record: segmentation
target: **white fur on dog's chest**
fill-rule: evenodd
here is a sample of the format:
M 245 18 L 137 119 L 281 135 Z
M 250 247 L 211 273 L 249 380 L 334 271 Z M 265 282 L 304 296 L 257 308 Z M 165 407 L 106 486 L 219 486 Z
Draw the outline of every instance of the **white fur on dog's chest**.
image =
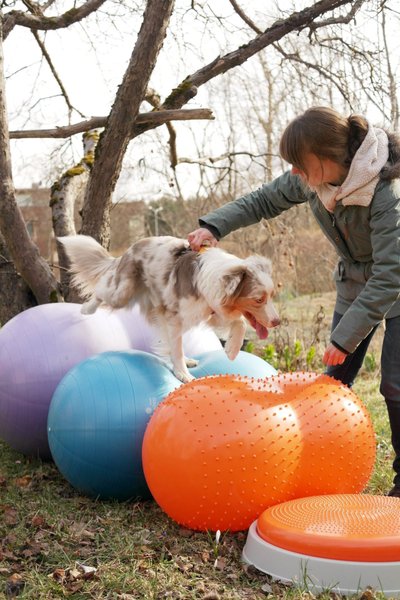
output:
M 179 313 L 184 324 L 190 328 L 202 322 L 208 321 L 215 311 L 201 299 L 196 300 L 192 297 L 187 298 L 181 298 L 179 301 Z

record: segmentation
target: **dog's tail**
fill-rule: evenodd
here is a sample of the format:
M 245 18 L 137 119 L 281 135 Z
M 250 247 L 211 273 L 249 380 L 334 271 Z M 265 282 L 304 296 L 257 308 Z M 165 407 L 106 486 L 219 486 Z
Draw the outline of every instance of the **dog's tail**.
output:
M 70 262 L 70 271 L 73 275 L 72 282 L 85 297 L 91 296 L 100 277 L 109 269 L 116 259 L 109 254 L 94 238 L 84 235 L 58 237 L 57 239 L 62 245 Z

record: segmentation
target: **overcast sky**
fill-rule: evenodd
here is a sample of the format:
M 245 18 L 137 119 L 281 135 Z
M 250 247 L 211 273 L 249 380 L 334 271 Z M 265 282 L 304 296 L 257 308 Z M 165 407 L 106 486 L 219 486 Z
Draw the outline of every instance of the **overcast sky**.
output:
M 72 104 L 77 110 L 70 115 L 71 123 L 82 120 L 81 112 L 86 117 L 107 115 L 131 54 L 141 22 L 141 14 L 135 16 L 118 3 L 109 2 L 98 14 L 81 23 L 64 30 L 39 33 L 47 48 Z M 4 45 L 5 65 L 7 80 L 7 98 L 11 129 L 47 128 L 67 124 L 68 114 L 58 86 L 51 74 L 30 31 L 19 26 L 11 32 Z M 186 10 L 190 5 L 190 0 L 177 2 L 177 9 L 151 82 L 163 98 L 187 75 L 215 58 L 222 47 L 222 53 L 235 48 L 253 36 L 233 14 L 228 0 L 214 0 L 210 5 L 230 24 L 224 39 L 213 30 L 209 22 L 199 19 L 193 20 L 191 11 Z M 72 144 L 67 141 L 53 158 L 50 153 L 61 145 L 59 141 L 18 140 L 12 142 L 14 177 L 16 187 L 29 186 L 37 181 L 48 184 L 61 174 L 60 169 L 80 160 L 81 154 L 81 136 L 74 136 Z M 269 26 L 284 7 L 287 11 L 292 3 L 284 1 L 277 8 L 274 2 L 262 3 L 260 15 L 260 0 L 246 0 L 243 5 L 261 28 Z M 156 135 L 162 135 L 161 128 L 157 133 L 153 132 L 144 137 L 139 146 L 137 140 L 132 151 L 134 164 L 145 158 L 147 153 L 157 153 Z M 190 154 L 193 142 L 192 135 L 185 136 L 186 124 L 176 122 L 181 152 Z M 189 107 L 209 107 L 218 113 L 218 106 L 209 106 L 207 86 L 202 86 Z M 146 181 L 145 175 L 141 181 L 144 193 L 157 194 L 157 181 Z M 198 131 L 199 141 L 204 130 L 210 131 L 210 123 L 200 122 L 191 126 L 191 130 Z M 380 35 L 374 22 L 364 20 L 362 25 L 370 28 L 371 36 Z M 125 178 L 121 179 L 120 194 L 129 190 Z M 310 3 L 298 0 L 295 4 L 297 10 Z M 223 148 L 223 139 L 215 137 L 213 143 Z M 398 38 L 395 34 L 397 47 L 395 60 L 399 61 Z M 250 61 L 239 69 L 252 69 Z M 165 181 L 158 186 L 161 194 L 165 189 Z M 188 167 L 187 178 L 189 186 L 191 172 Z M 137 188 L 138 180 L 132 184 L 132 191 Z M 180 39 L 179 48 L 175 42 L 175 37 Z M 211 125 L 217 132 L 218 124 Z M 54 163 L 50 170 L 49 163 Z

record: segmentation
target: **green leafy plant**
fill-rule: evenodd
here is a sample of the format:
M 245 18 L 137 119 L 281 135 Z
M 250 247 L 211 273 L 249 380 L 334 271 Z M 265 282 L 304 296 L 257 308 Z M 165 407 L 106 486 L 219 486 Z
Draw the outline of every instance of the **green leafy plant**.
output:
M 307 352 L 306 355 L 306 361 L 307 369 L 309 369 L 309 370 L 313 367 L 316 357 L 316 350 L 315 346 L 311 346 Z
M 372 353 L 367 353 L 364 359 L 364 365 L 365 369 L 368 373 L 372 373 L 376 371 L 378 365 L 374 354 Z
M 251 341 L 247 341 L 243 349 L 245 351 L 249 353 L 255 354 L 255 344 L 252 342 Z
M 262 351 L 261 356 L 264 360 L 273 366 L 273 367 L 278 368 L 279 364 L 279 361 L 275 347 L 273 344 L 267 344 Z

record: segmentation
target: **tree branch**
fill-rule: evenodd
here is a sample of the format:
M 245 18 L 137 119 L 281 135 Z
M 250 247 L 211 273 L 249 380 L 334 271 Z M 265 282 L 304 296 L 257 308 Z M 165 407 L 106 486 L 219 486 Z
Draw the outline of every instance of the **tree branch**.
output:
M 108 117 L 91 117 L 93 118 L 70 125 L 57 127 L 50 129 L 22 130 L 10 131 L 10 139 L 45 138 L 65 138 L 94 129 L 105 127 Z M 170 121 L 177 120 L 212 120 L 215 118 L 210 109 L 179 109 L 175 110 L 163 110 L 140 113 L 137 117 L 133 127 L 137 124 L 151 124 L 155 127 L 162 125 Z
M 353 5 L 345 16 L 328 18 L 329 19 L 313 22 L 315 23 L 310 24 L 309 28 L 311 32 L 321 27 L 324 27 L 336 24 L 346 24 L 350 22 L 354 17 L 365 1 L 366 0 L 356 0 Z
M 187 101 L 188 95 L 192 97 L 196 95 L 197 88 L 215 77 L 226 72 L 235 67 L 242 64 L 261 50 L 279 40 L 290 32 L 299 31 L 313 25 L 314 29 L 325 25 L 325 21 L 318 24 L 312 22 L 319 16 L 347 4 L 353 4 L 352 0 L 322 0 L 299 12 L 295 12 L 285 19 L 281 19 L 272 24 L 267 30 L 236 50 L 216 59 L 189 76 L 176 88 L 172 92 L 160 108 L 179 108 Z M 348 17 L 353 19 L 355 8 L 350 9 L 351 18 L 347 15 L 336 18 L 335 22 L 347 22 Z M 358 0 L 357 10 L 365 0 Z M 144 130 L 140 127 L 139 134 Z
M 12 10 L 4 16 L 3 23 L 3 39 L 5 40 L 13 28 L 17 25 L 23 26 L 33 30 L 54 30 L 67 27 L 72 24 L 80 21 L 99 8 L 106 0 L 87 0 L 79 8 L 72 8 L 60 16 L 52 17 L 47 17 L 43 15 L 31 14 L 16 10 Z
M 255 33 L 259 35 L 262 34 L 262 30 L 259 29 L 256 25 L 244 12 L 235 0 L 229 0 L 234 10 L 238 15 Z
M 172 169 L 175 170 L 178 160 L 177 156 L 176 139 L 176 131 L 174 127 L 171 122 L 167 122 L 166 125 L 169 134 L 170 164 Z M 153 90 L 148 89 L 145 98 L 148 103 L 156 109 L 158 109 L 161 103 L 160 96 Z
M 233 162 L 233 158 L 237 156 L 244 156 L 248 157 L 251 161 L 263 164 L 256 159 L 264 159 L 268 156 L 276 156 L 276 153 L 267 153 L 255 154 L 251 152 L 247 151 L 237 151 L 233 152 L 227 152 L 219 156 L 212 157 L 211 156 L 202 158 L 194 159 L 187 157 L 179 157 L 178 164 L 186 163 L 187 164 L 195 164 L 212 168 L 217 169 L 227 169 L 226 165 L 219 166 L 215 163 L 221 162 L 227 160 L 231 163 Z
M 314 70 L 334 85 L 345 99 L 351 106 L 351 102 L 344 88 L 340 84 L 340 82 L 334 74 L 329 72 L 326 68 L 317 64 L 312 63 L 301 58 L 298 53 L 289 53 L 285 52 L 283 48 L 278 44 L 274 44 L 274 48 L 287 60 L 301 64 L 309 70 Z

